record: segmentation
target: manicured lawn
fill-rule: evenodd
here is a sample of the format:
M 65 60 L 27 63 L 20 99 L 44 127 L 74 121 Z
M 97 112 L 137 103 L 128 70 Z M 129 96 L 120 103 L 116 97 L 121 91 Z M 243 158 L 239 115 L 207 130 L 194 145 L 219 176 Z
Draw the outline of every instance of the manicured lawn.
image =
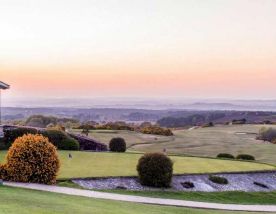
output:
M 126 153 L 110 153 L 106 152 L 102 153 L 70 151 L 59 151 L 59 155 L 61 160 L 61 169 L 58 178 L 61 179 L 75 178 L 94 177 L 121 176 L 137 176 L 136 167 L 137 163 L 142 154 Z M 236 161 L 202 158 L 190 157 L 170 156 L 174 162 L 174 173 L 178 174 L 189 173 L 200 173 L 223 172 L 241 171 L 260 170 L 272 170 L 276 168 L 269 165 L 256 163 Z M 0 157 L 3 161 L 6 151 L 0 151 Z M 67 157 L 70 152 L 73 158 L 71 159 Z
M 152 205 L 138 204 L 126 202 L 120 202 L 107 200 L 93 199 L 83 197 L 71 196 L 60 194 L 15 188 L 0 186 L 0 196 L 1 200 L 0 207 L 0 213 L 13 214 L 38 214 L 36 213 L 49 214 L 56 213 L 60 214 L 71 213 L 86 214 L 90 213 L 97 214 L 129 214 L 127 213 L 136 214 L 181 214 L 185 213 L 194 214 L 241 214 L 246 212 L 232 212 L 208 210 L 191 209 L 175 207 L 158 206 Z
M 257 204 L 276 205 L 276 192 L 240 192 L 236 191 L 226 192 L 180 192 L 158 191 L 138 191 L 116 190 L 112 190 L 104 192 L 111 192 L 116 193 L 133 195 L 140 196 L 144 196 L 160 198 L 178 199 L 183 200 L 199 201 L 206 202 L 224 203 L 229 204 Z

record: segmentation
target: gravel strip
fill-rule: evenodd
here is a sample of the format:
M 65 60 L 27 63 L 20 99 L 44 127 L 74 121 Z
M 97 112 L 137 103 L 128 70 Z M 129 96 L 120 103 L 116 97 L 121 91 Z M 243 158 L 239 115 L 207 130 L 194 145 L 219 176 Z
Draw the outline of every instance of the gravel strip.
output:
M 230 191 L 244 191 L 248 192 L 261 191 L 276 191 L 276 172 L 265 172 L 263 173 L 247 173 L 237 174 L 236 173 L 230 174 L 218 174 L 218 176 L 224 177 L 228 179 L 229 183 L 226 185 L 216 184 L 212 182 L 208 179 L 209 175 L 181 175 L 173 176 L 171 187 L 165 190 L 172 191 L 200 191 L 207 192 Z M 75 183 L 85 188 L 99 190 L 117 189 L 138 190 L 152 190 L 150 191 L 159 190 L 163 190 L 165 189 L 147 187 L 140 184 L 138 178 L 117 177 L 119 178 L 111 178 L 89 179 L 79 179 L 71 180 Z M 192 182 L 195 186 L 192 188 L 187 188 L 183 187 L 183 182 Z

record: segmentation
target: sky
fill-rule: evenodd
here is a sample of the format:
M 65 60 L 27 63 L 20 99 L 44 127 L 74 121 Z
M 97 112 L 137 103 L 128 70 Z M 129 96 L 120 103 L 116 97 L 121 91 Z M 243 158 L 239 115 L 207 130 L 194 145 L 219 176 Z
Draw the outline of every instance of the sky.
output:
M 160 97 L 205 98 L 254 99 L 276 99 L 276 0 L 270 0 L 118 0 L 57 0 L 0 0 L 0 80 L 10 84 L 12 89 L 2 92 L 4 101 L 35 98 L 116 97 Z

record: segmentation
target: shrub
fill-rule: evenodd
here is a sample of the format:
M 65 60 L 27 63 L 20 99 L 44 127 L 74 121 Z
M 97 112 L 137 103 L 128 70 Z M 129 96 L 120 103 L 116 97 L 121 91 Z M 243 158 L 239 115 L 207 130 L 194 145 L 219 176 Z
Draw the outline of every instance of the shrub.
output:
M 16 139 L 26 134 L 36 134 L 38 133 L 37 129 L 33 128 L 23 127 L 19 127 L 21 128 L 8 128 L 4 129 L 4 143 L 6 144 L 6 148 L 9 148 L 15 140 Z
M 74 139 L 68 135 L 64 132 L 59 130 L 47 130 L 42 132 L 42 135 L 48 138 L 50 142 L 58 148 L 58 149 L 63 150 L 79 150 L 79 142 Z
M 126 143 L 124 139 L 122 138 L 112 138 L 109 144 L 110 151 L 117 152 L 125 152 L 126 150 Z
M 242 124 L 246 124 L 246 120 L 247 121 L 244 117 L 243 119 L 236 119 L 232 120 L 232 124 L 235 125 L 236 124 L 237 125 Z
M 7 173 L 7 169 L 6 164 L 0 164 L 0 179 L 2 179 L 6 180 L 7 176 L 8 178 Z
M 191 189 L 195 187 L 194 183 L 189 181 L 187 181 L 180 184 L 186 189 Z
M 95 128 L 95 126 L 90 124 L 83 124 L 78 127 L 77 128 L 77 129 L 90 130 L 94 130 Z
M 76 140 L 71 137 L 68 136 L 67 138 L 62 141 L 60 147 L 57 149 L 64 150 L 78 150 L 80 149 L 80 145 L 79 144 Z
M 234 159 L 236 158 L 232 155 L 227 153 L 221 153 L 217 155 L 217 158 L 223 158 L 230 159 Z
M 276 141 L 276 129 L 268 128 L 262 127 L 264 128 L 261 128 L 257 137 L 258 140 L 262 140 L 271 142 Z
M 171 130 L 169 129 L 156 126 L 152 126 L 148 127 L 145 127 L 140 129 L 140 132 L 144 134 L 153 134 L 157 135 L 172 136 L 173 134 Z
M 169 187 L 170 185 L 173 173 L 173 163 L 170 158 L 165 155 L 161 153 L 149 153 L 147 154 L 146 154 L 140 158 L 137 166 L 138 176 L 139 174 L 139 179 L 142 185 L 150 186 L 155 187 Z
M 4 138 L 0 138 L 0 150 L 6 150 L 7 148 L 6 144 L 4 142 Z
M 241 154 L 237 156 L 236 159 L 245 160 L 255 160 L 255 157 L 251 155 L 247 154 Z
M 96 126 L 96 129 L 111 130 L 123 130 L 134 131 L 134 127 L 133 127 L 130 125 L 122 121 L 117 121 L 115 122 L 109 122 L 105 124 L 99 125 Z
M 48 184 L 52 184 L 56 182 L 56 178 L 60 165 L 57 152 L 55 147 L 49 142 L 49 140 L 41 135 L 28 134 L 21 137 L 17 138 L 10 148 L 7 154 L 6 161 L 7 161 L 5 165 L 0 168 L 2 172 L 1 177 L 6 180 L 18 182 L 27 182 Z
M 81 132 L 81 134 L 83 134 L 87 136 L 88 136 L 90 131 L 88 130 L 90 129 L 83 129 Z
M 228 180 L 226 178 L 218 176 L 212 175 L 210 175 L 209 178 L 210 181 L 214 183 L 224 185 L 228 184 Z
M 202 124 L 202 128 L 213 127 L 214 127 L 214 123 L 212 122 L 208 122 L 210 123 L 207 123 L 203 125 Z

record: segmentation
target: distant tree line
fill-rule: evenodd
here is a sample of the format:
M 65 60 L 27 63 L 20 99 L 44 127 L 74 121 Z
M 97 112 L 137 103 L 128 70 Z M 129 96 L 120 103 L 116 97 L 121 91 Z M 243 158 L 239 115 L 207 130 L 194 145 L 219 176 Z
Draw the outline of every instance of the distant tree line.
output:
M 176 127 L 180 127 L 201 125 L 212 122 L 214 120 L 216 120 L 225 117 L 225 113 L 219 112 L 213 112 L 215 113 L 203 114 L 195 114 L 185 117 L 165 117 L 157 121 L 157 125 L 158 124 L 163 127 L 172 127 L 170 128 Z

